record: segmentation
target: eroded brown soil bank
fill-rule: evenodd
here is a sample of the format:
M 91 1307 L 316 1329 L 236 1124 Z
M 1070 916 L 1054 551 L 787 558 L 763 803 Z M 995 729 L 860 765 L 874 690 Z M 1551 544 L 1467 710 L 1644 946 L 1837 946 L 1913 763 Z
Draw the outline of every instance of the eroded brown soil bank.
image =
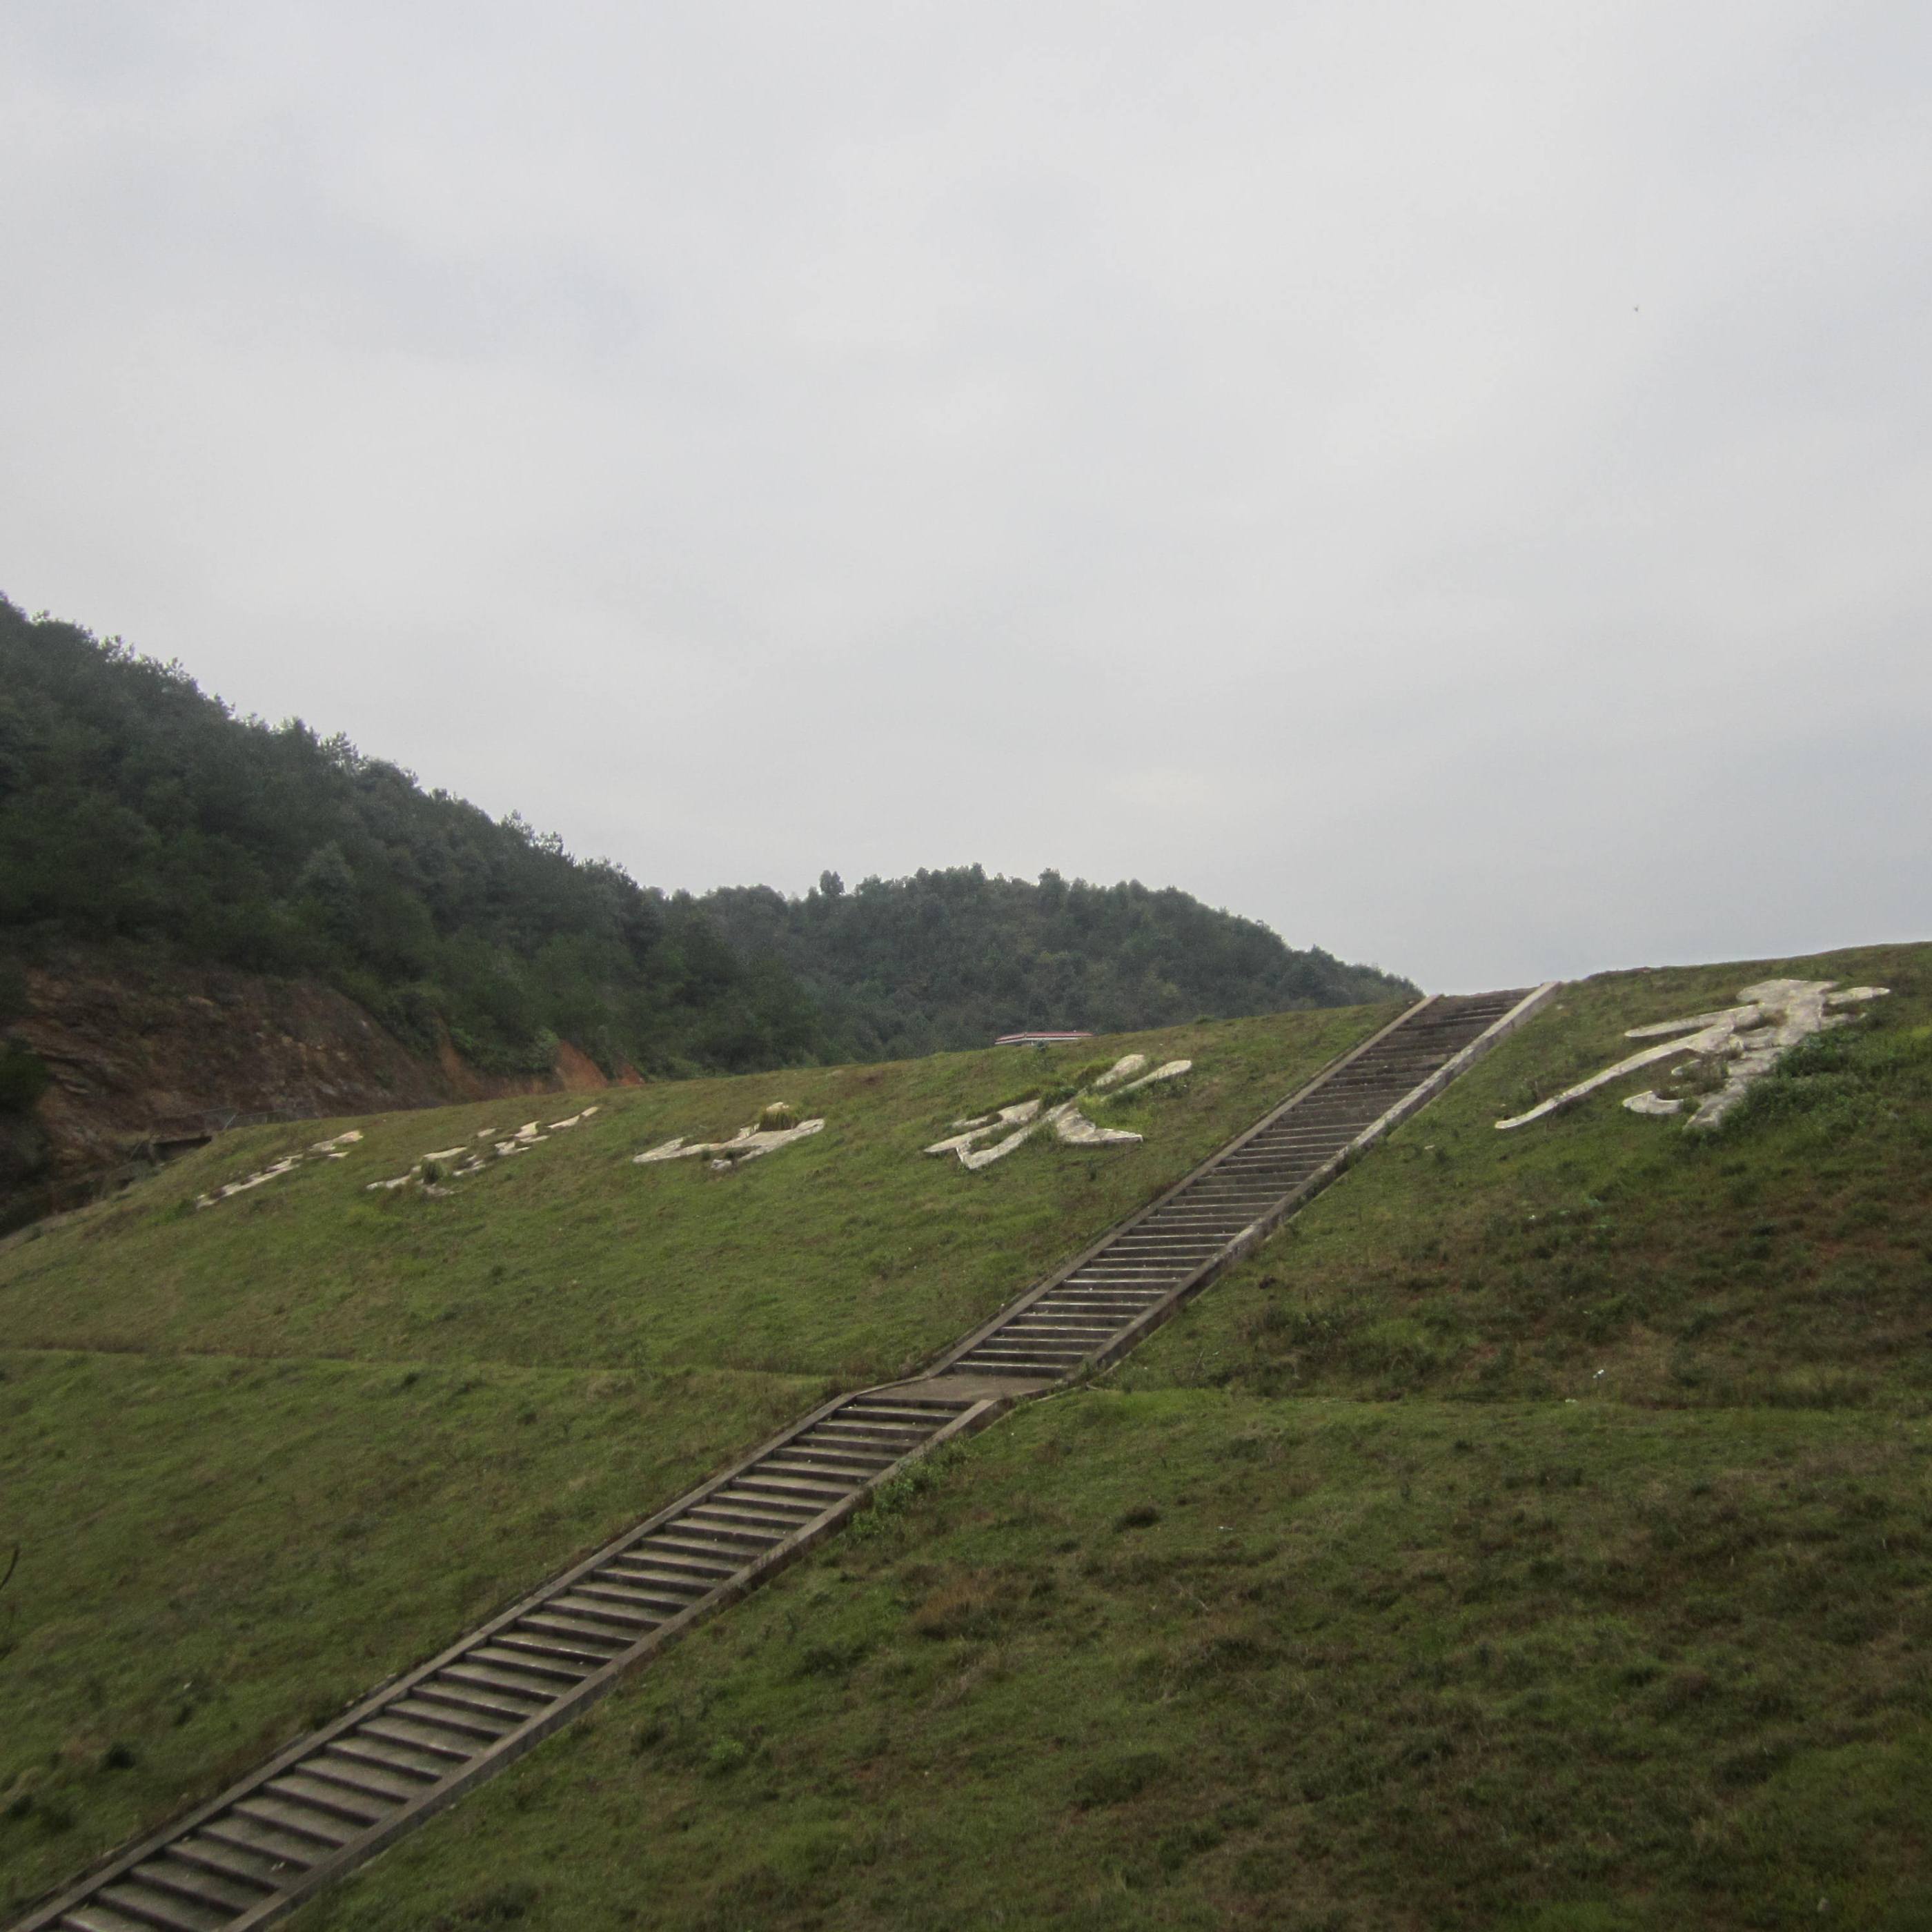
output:
M 231 1118 L 319 1118 L 425 1106 L 508 1094 L 580 1090 L 610 1084 L 594 1061 L 566 1042 L 549 1076 L 493 1076 L 468 1066 L 448 1041 L 434 1059 L 416 1054 L 343 994 L 314 982 L 267 978 L 221 968 L 133 967 L 118 958 L 71 948 L 26 969 L 27 1010 L 4 1029 L 9 1039 L 44 1060 L 51 1079 L 30 1114 L 0 1119 L 0 1228 L 71 1200 L 121 1168 L 206 1136 Z

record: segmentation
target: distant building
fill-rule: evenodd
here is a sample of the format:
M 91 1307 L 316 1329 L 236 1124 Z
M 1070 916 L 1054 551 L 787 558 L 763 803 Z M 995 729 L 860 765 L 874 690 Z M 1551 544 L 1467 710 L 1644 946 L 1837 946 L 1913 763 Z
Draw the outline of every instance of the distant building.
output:
M 1078 1030 L 1041 1030 L 1019 1032 L 1000 1036 L 994 1043 L 998 1046 L 1028 1046 L 1042 1048 L 1090 1039 L 1094 1036 L 1090 1032 Z

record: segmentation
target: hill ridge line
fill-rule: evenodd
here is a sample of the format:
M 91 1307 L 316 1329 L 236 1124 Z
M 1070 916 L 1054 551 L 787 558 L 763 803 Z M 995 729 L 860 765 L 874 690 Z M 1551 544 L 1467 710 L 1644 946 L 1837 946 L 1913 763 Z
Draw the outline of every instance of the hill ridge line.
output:
M 1126 1217 L 914 1377 L 830 1398 L 711 1478 L 281 1752 L 215 1797 L 104 1861 L 16 1923 L 13 1932 L 249 1932 L 282 1917 L 548 1737 L 650 1659 L 834 1534 L 886 1483 L 944 1444 L 978 1432 L 1013 1406 L 1117 1361 L 1550 1000 L 1559 982 L 1523 992 L 1425 998 L 1328 1066 L 1151 1203 Z

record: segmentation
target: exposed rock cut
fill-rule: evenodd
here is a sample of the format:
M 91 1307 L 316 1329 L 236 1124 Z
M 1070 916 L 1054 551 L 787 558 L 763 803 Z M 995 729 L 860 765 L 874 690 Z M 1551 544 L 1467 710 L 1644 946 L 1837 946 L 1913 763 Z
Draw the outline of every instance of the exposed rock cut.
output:
M 466 1066 L 446 1040 L 435 1059 L 417 1055 L 340 992 L 313 982 L 270 979 L 220 968 L 133 964 L 118 956 L 69 946 L 26 968 L 28 1008 L 5 1031 L 46 1064 L 52 1082 L 29 1118 L 12 1124 L 20 1159 L 0 1161 L 0 1222 L 10 1207 L 173 1148 L 202 1142 L 224 1125 L 248 1120 L 320 1118 L 430 1106 L 506 1094 L 575 1091 L 610 1084 L 585 1054 L 562 1046 L 551 1076 L 492 1076 Z

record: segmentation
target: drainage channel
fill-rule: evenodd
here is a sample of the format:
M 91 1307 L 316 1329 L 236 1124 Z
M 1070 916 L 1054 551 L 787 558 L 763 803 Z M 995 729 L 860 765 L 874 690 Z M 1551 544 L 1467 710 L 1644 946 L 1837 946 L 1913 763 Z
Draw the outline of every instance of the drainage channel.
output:
M 1529 992 L 1424 1000 L 1330 1068 L 1178 1184 L 948 1352 L 923 1376 L 834 1400 L 470 1634 L 19 1922 L 14 1932 L 247 1932 L 278 1918 L 537 1744 L 641 1664 L 832 1534 L 880 1481 L 913 1459 L 984 1426 L 1017 1400 L 1115 1360 L 1256 1245 L 1365 1148 L 1428 1100 L 1550 997 L 1553 984 Z

